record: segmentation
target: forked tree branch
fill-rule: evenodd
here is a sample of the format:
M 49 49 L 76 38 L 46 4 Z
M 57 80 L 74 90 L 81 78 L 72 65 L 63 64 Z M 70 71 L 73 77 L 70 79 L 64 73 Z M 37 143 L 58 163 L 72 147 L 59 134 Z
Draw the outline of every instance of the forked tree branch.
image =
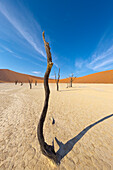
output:
M 43 133 L 43 127 L 47 112 L 48 107 L 49 97 L 50 92 L 48 82 L 49 75 L 51 71 L 52 66 L 53 66 L 51 54 L 50 50 L 49 43 L 45 41 L 45 36 L 43 31 L 43 39 L 44 43 L 47 56 L 47 67 L 44 77 L 44 82 L 45 96 L 45 100 L 43 109 L 41 115 L 38 126 L 37 130 L 37 134 L 41 150 L 43 154 L 51 159 L 57 164 L 59 164 L 57 157 L 57 156 L 54 150 L 54 146 L 52 145 L 48 145 L 45 141 Z

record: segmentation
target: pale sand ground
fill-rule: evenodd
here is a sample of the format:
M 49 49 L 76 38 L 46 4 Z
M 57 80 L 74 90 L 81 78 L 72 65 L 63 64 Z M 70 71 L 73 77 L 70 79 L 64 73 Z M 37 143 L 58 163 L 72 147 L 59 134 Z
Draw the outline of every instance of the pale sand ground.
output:
M 66 84 L 60 84 L 60 92 L 56 92 L 56 85 L 51 83 L 50 88 L 51 90 L 49 106 L 44 128 L 44 135 L 47 143 L 51 144 L 53 139 L 56 137 L 60 142 L 60 150 L 57 152 L 64 156 L 61 161 L 60 166 L 56 166 L 53 162 L 46 157 L 42 155 L 37 138 L 36 132 L 37 126 L 42 109 L 44 100 L 44 93 L 43 84 L 39 84 L 36 88 L 35 85 L 31 91 L 29 88 L 29 86 L 24 84 L 23 86 L 11 84 L 0 84 L 0 169 L 10 170 L 14 169 L 19 170 L 31 170 L 33 169 L 38 170 L 40 169 L 45 170 L 58 169 L 65 170 L 63 169 L 70 170 L 76 169 L 79 170 L 92 170 L 94 169 L 113 170 L 113 114 L 113 92 L 113 85 L 99 84 L 74 84 L 72 88 L 66 88 Z M 54 117 L 55 121 L 53 126 L 51 122 L 51 117 Z M 55 140 L 55 150 L 57 151 L 59 148 Z M 98 122 L 96 122 L 103 118 L 106 118 Z M 110 115 L 112 117 L 105 117 Z

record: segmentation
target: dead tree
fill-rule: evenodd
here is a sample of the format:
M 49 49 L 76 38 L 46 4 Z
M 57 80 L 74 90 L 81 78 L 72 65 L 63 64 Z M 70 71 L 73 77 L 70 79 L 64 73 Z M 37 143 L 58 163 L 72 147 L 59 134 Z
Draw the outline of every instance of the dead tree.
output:
M 59 84 L 58 86 L 60 75 L 60 69 L 59 67 L 58 78 L 56 80 L 56 73 L 54 71 L 55 76 L 55 80 L 57 87 L 57 91 L 59 91 Z
M 72 73 L 70 77 L 66 78 L 67 80 L 67 87 L 65 88 L 72 87 L 72 84 L 74 80 L 76 77 L 73 77 L 74 74 Z
M 72 87 L 72 83 L 76 77 L 73 77 L 74 74 L 72 73 L 70 77 L 70 87 Z
M 57 82 L 57 91 L 59 91 L 59 84 L 58 86 L 60 75 L 60 67 L 59 69 Z
M 35 82 L 35 86 L 37 86 L 37 79 Z
M 67 80 L 67 84 L 66 88 L 68 88 L 68 82 Z M 67 76 L 66 79 L 68 79 Z
M 23 84 L 23 82 L 21 82 L 21 87 Z
M 32 89 L 32 82 L 33 81 L 29 80 L 30 89 Z
M 73 72 L 70 77 L 70 87 L 72 87 L 73 77 Z
M 15 82 L 15 85 L 17 85 L 18 81 L 17 79 Z
M 41 150 L 44 155 L 53 160 L 54 160 L 54 162 L 58 164 L 59 163 L 57 157 L 57 156 L 54 149 L 54 145 L 48 145 L 45 141 L 43 133 L 43 127 L 47 112 L 49 99 L 50 91 L 48 83 L 49 74 L 50 74 L 52 66 L 53 66 L 51 54 L 50 50 L 49 43 L 45 41 L 44 31 L 43 34 L 43 39 L 44 43 L 47 56 L 47 67 L 44 77 L 44 82 L 45 96 L 45 100 L 43 108 L 40 119 L 38 124 L 37 133 L 38 138 Z

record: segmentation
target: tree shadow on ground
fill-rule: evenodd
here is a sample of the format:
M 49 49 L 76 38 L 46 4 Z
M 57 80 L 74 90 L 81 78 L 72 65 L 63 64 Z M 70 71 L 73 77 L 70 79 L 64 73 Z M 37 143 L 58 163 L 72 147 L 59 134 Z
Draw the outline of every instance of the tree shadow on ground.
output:
M 67 87 L 69 88 L 65 87 L 67 88 L 59 91 L 61 92 L 66 91 L 75 91 L 79 90 L 90 89 L 86 86 L 79 86 L 75 87 L 76 86 L 72 87 Z
M 76 89 L 72 88 L 74 89 L 68 89 L 68 88 L 65 90 L 59 90 L 60 92 L 67 91 L 75 91 L 82 90 L 80 89 L 74 88 Z
M 73 148 L 76 143 L 84 136 L 86 132 L 99 123 L 100 123 L 105 120 L 113 116 L 113 114 L 112 114 L 108 116 L 107 116 L 92 124 L 88 126 L 84 129 L 76 136 L 68 141 L 64 144 L 61 142 L 55 137 L 55 139 L 58 145 L 59 145 L 59 149 L 56 154 L 57 154 L 58 160 L 60 164 L 61 159 L 65 157 Z

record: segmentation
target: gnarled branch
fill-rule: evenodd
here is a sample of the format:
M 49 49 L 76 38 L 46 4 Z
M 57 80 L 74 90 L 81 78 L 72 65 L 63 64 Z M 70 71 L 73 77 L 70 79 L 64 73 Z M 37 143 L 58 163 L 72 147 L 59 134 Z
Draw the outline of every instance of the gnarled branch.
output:
M 57 156 L 54 150 L 54 146 L 52 145 L 48 145 L 45 141 L 43 133 L 43 127 L 47 112 L 48 107 L 49 97 L 50 92 L 48 82 L 49 75 L 51 71 L 52 66 L 53 66 L 51 54 L 50 50 L 49 43 L 45 41 L 44 31 L 43 34 L 43 39 L 44 43 L 47 56 L 47 67 L 44 77 L 44 82 L 45 96 L 45 100 L 44 105 L 41 116 L 39 122 L 37 130 L 37 134 L 41 150 L 43 154 L 53 160 L 55 160 L 53 161 L 57 164 L 59 164 L 57 157 Z

